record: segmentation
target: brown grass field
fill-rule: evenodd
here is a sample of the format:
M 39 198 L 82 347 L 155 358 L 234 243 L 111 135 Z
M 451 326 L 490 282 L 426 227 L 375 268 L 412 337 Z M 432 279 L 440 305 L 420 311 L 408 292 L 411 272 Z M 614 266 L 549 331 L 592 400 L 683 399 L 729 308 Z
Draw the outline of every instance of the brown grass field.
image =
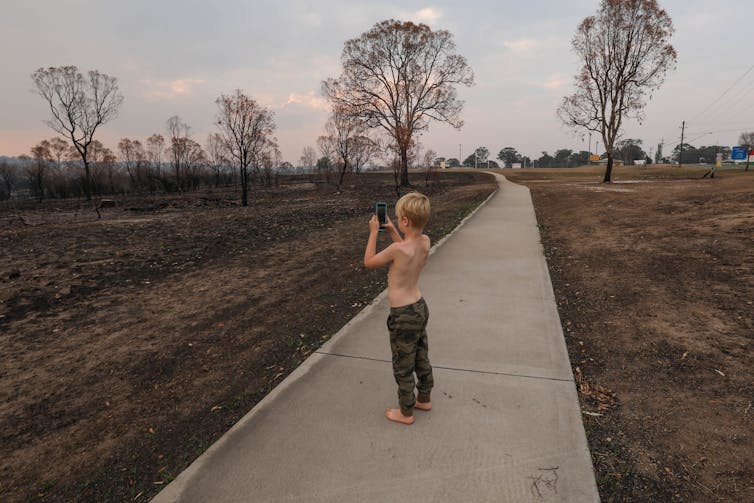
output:
M 390 174 L 352 176 L 342 195 L 321 184 L 301 184 L 254 190 L 251 208 L 238 208 L 236 192 L 217 191 L 176 196 L 133 196 L 104 211 L 102 221 L 73 201 L 0 208 L 0 481 L 1 501 L 146 501 L 173 478 L 384 287 L 384 271 L 364 271 L 361 264 L 368 220 L 375 200 L 395 201 Z M 754 171 L 719 170 L 716 178 L 700 180 L 704 168 L 617 167 L 612 184 L 603 184 L 600 168 L 499 170 L 511 180 L 530 186 L 577 385 L 602 501 L 754 501 L 752 403 L 754 399 Z M 427 191 L 434 203 L 429 235 L 439 240 L 495 188 L 487 174 L 466 172 L 441 174 Z
M 170 196 L 116 198 L 119 206 L 104 210 L 101 221 L 91 209 L 80 212 L 76 201 L 52 201 L 19 209 L 11 205 L 0 209 L 0 489 L 1 501 L 147 501 L 235 423 L 267 393 L 385 287 L 385 271 L 364 271 L 362 260 L 375 200 L 386 200 L 392 207 L 396 199 L 391 174 L 365 174 L 348 178 L 343 193 L 337 195 L 331 185 L 308 183 L 253 190 L 250 208 L 238 207 L 238 192 L 226 191 Z M 432 198 L 433 212 L 427 232 L 434 241 L 443 236 L 497 187 L 492 176 L 481 173 L 442 173 L 426 189 L 421 174 L 411 181 Z
M 719 170 L 715 179 L 701 179 L 707 168 L 692 167 L 654 166 L 616 168 L 612 184 L 602 184 L 603 168 L 501 170 L 510 180 L 527 185 L 531 189 L 582 408 L 602 501 L 633 501 L 735 502 L 754 501 L 754 344 L 754 171 L 744 172 L 741 168 Z

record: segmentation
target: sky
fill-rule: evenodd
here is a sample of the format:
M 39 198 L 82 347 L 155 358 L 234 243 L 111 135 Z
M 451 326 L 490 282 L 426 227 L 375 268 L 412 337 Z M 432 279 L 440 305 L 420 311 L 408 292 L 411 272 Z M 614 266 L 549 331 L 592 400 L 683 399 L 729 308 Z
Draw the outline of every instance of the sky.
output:
M 478 146 L 487 146 L 493 159 L 502 148 L 510 146 L 533 158 L 558 149 L 588 150 L 589 138 L 563 125 L 555 114 L 563 97 L 574 92 L 573 79 L 581 65 L 570 44 L 580 20 L 596 12 L 599 0 L 489 0 L 446 1 L 278 0 L 3 0 L 0 30 L 2 77 L 0 81 L 0 155 L 22 155 L 38 142 L 56 135 L 45 123 L 50 116 L 44 100 L 33 92 L 32 72 L 41 67 L 72 65 L 116 76 L 125 100 L 116 119 L 100 129 L 95 137 L 114 150 L 120 138 L 143 139 L 154 133 L 165 133 L 167 119 L 176 114 L 191 126 L 191 137 L 203 145 L 214 127 L 217 96 L 240 89 L 275 112 L 276 135 L 284 160 L 298 164 L 304 146 L 315 146 L 329 112 L 320 90 L 322 80 L 340 75 L 342 45 L 386 18 L 420 22 L 452 32 L 458 53 L 466 57 L 475 74 L 475 86 L 459 88 L 464 126 L 459 130 L 436 122 L 419 138 L 422 146 L 444 157 L 466 157 Z M 750 0 L 659 0 L 660 6 L 668 11 L 676 30 L 671 40 L 678 53 L 677 65 L 647 103 L 644 122 L 628 121 L 622 137 L 642 139 L 648 152 L 664 139 L 666 155 L 679 140 L 682 121 L 686 121 L 685 138 L 695 145 L 735 145 L 741 131 L 754 131 L 754 55 L 750 36 L 754 33 L 754 3 Z

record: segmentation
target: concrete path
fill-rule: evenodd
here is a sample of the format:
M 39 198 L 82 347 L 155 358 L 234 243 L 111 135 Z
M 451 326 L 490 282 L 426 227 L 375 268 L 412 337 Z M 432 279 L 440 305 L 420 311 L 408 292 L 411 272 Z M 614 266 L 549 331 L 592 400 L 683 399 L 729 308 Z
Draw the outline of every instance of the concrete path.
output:
M 497 175 L 500 189 L 431 256 L 420 284 L 430 309 L 429 341 L 435 381 L 432 412 L 416 411 L 412 427 L 392 423 L 383 418 L 386 406 L 397 406 L 397 389 L 392 377 L 386 321 L 389 306 L 384 293 L 314 354 L 167 487 L 152 501 L 159 502 L 370 502 L 375 501 L 460 502 L 599 502 L 577 397 L 529 190 Z

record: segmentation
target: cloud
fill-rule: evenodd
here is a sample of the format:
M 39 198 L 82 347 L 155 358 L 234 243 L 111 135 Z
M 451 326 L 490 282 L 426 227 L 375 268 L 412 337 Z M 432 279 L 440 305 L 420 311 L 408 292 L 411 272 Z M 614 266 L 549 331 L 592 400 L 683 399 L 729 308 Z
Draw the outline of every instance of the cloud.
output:
M 324 110 L 326 111 L 330 109 L 329 103 L 323 98 L 315 95 L 315 91 L 309 91 L 308 93 L 304 94 L 293 93 L 289 94 L 286 104 L 284 106 L 295 104 L 299 104 L 311 109 L 320 110 Z
M 438 9 L 431 7 L 425 7 L 425 8 L 412 12 L 402 12 L 399 16 L 400 19 L 409 19 L 416 22 L 424 23 L 430 25 L 437 23 L 442 18 L 442 14 Z
M 520 40 L 504 41 L 502 46 L 512 51 L 520 52 L 529 50 L 536 46 L 536 42 L 531 39 L 518 39 Z
M 565 76 L 561 74 L 556 74 L 550 76 L 547 81 L 543 82 L 535 83 L 540 87 L 550 90 L 557 90 L 569 84 L 569 79 Z
M 154 82 L 149 80 L 143 80 L 142 83 L 146 85 L 149 89 L 147 93 L 147 97 L 153 99 L 173 99 L 181 97 L 190 96 L 194 93 L 197 86 L 206 82 L 200 79 L 178 79 L 171 81 L 158 81 Z

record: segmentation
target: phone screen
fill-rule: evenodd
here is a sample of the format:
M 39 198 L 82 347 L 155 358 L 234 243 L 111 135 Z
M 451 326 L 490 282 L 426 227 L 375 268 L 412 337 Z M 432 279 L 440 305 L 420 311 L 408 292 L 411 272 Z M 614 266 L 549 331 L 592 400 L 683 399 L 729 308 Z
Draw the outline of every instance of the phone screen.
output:
M 377 211 L 378 219 L 381 225 L 384 225 L 386 222 L 386 206 L 382 205 L 378 205 Z

